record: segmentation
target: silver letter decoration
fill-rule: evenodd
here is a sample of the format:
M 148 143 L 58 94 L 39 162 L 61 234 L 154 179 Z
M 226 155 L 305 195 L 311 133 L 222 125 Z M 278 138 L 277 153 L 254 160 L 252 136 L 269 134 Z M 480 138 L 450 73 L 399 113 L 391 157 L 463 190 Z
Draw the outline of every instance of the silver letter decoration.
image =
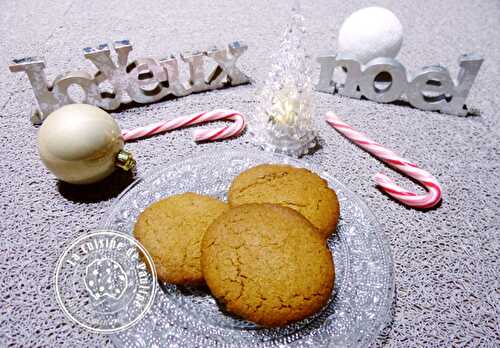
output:
M 364 66 L 348 54 L 319 56 L 317 60 L 320 64 L 320 73 L 319 80 L 315 87 L 317 91 L 333 94 L 337 92 L 342 95 L 358 99 L 363 96 L 370 100 L 383 103 L 393 102 L 405 95 L 408 102 L 414 107 L 424 110 L 440 111 L 444 113 L 465 116 L 469 111 L 464 103 L 467 97 L 474 81 L 483 62 L 483 58 L 476 54 L 462 55 L 459 60 L 460 69 L 457 80 L 453 80 L 445 67 L 438 65 L 429 66 L 420 69 L 412 80 L 408 81 L 405 67 L 395 59 L 382 57 L 373 59 Z M 334 81 L 334 71 L 337 67 L 343 69 L 346 73 L 345 81 L 342 83 Z M 386 76 L 384 84 L 376 80 Z
M 193 93 L 250 83 L 250 79 L 236 66 L 237 59 L 247 50 L 248 46 L 238 42 L 233 42 L 223 49 L 219 49 L 215 47 L 203 52 L 185 52 L 180 55 L 181 60 L 189 66 L 189 81 L 183 82 L 179 80 L 180 76 L 178 60 L 173 56 L 158 61 L 152 58 L 139 58 L 129 63 L 129 55 L 132 50 L 132 46 L 127 39 L 114 42 L 113 48 L 118 56 L 115 63 L 111 57 L 111 51 L 107 43 L 94 48 L 89 47 L 84 49 L 84 57 L 89 60 L 97 67 L 98 71 L 94 75 L 84 71 L 76 71 L 57 76 L 52 84 L 48 82 L 44 71 L 45 65 L 44 59 L 33 57 L 14 60 L 10 68 L 11 72 L 25 72 L 32 86 L 37 104 L 31 119 L 34 124 L 41 124 L 50 113 L 64 105 L 79 102 L 95 105 L 106 110 L 116 110 L 120 105 L 132 102 L 143 104 L 155 102 L 169 95 L 180 97 Z M 81 101 L 75 101 L 67 91 L 73 85 L 77 85 L 83 90 L 84 95 Z M 213 60 L 216 64 L 215 68 L 205 78 L 205 62 L 207 58 Z

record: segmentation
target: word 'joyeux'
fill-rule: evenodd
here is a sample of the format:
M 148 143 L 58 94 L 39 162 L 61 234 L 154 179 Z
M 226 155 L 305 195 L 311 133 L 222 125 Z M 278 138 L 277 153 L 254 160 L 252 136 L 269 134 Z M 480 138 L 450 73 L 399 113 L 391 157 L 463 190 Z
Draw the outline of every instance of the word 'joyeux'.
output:
M 243 84 L 250 82 L 249 78 L 236 66 L 236 61 L 249 47 L 239 42 L 233 42 L 223 49 L 214 48 L 201 52 L 183 52 L 180 56 L 181 60 L 189 65 L 189 80 L 181 83 L 178 61 L 173 55 L 169 57 L 158 61 L 152 58 L 140 58 L 128 63 L 129 55 L 132 50 L 132 46 L 127 39 L 113 43 L 114 49 L 117 54 L 117 62 L 112 61 L 110 49 L 107 44 L 100 45 L 96 48 L 84 48 L 84 57 L 88 59 L 99 69 L 94 75 L 84 71 L 75 71 L 56 77 L 53 83 L 49 84 L 44 72 L 45 64 L 43 59 L 32 57 L 15 60 L 9 69 L 13 72 L 24 72 L 28 75 L 38 106 L 32 117 L 32 122 L 39 125 L 50 113 L 64 105 L 78 102 L 67 92 L 71 85 L 80 86 L 85 95 L 80 102 L 94 105 L 107 110 L 116 110 L 120 105 L 129 103 L 133 101 L 142 104 L 155 102 L 169 95 L 180 97 L 193 93 Z M 205 63 L 206 57 L 212 59 L 216 64 L 215 68 L 206 77 L 205 70 Z M 108 83 L 108 88 L 102 85 Z
M 317 59 L 321 66 L 319 81 L 315 88 L 319 91 L 333 94 L 337 92 L 342 95 L 358 99 L 363 96 L 373 101 L 385 103 L 397 101 L 403 94 L 412 106 L 424 110 L 440 111 L 444 113 L 464 116 L 468 114 L 468 110 L 465 104 L 466 99 L 483 61 L 481 57 L 475 54 L 462 55 L 459 60 L 460 69 L 456 82 L 452 79 L 448 70 L 440 65 L 434 65 L 421 68 L 409 82 L 405 67 L 395 59 L 384 57 L 376 58 L 364 65 L 346 52 L 336 55 L 330 55 L 322 56 Z M 334 71 L 338 66 L 346 71 L 346 80 L 342 83 L 333 81 Z M 382 87 L 376 80 L 383 74 L 391 76 Z

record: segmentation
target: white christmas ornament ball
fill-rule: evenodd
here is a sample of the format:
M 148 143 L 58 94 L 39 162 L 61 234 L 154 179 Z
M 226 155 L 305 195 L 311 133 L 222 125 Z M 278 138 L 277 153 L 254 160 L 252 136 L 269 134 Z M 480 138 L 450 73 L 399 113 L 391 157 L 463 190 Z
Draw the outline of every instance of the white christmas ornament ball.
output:
M 121 136 L 121 131 L 117 123 L 108 113 L 97 107 L 85 104 L 71 104 L 62 107 L 51 113 L 44 121 L 38 132 L 38 147 L 40 156 L 45 166 L 59 179 L 66 182 L 76 184 L 87 184 L 96 182 L 114 172 L 116 155 L 123 148 L 124 142 Z
M 343 23 L 340 29 L 338 40 L 338 51 L 353 54 L 355 58 L 364 64 L 377 57 L 386 57 L 395 58 L 401 47 L 403 40 L 403 29 L 401 23 L 394 13 L 387 9 L 379 7 L 368 7 L 357 11 L 350 15 Z

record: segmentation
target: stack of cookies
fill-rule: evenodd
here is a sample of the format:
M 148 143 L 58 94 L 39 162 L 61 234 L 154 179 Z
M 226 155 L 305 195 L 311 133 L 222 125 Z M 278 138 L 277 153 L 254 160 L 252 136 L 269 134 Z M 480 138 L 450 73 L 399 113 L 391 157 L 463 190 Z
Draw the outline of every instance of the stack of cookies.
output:
M 229 190 L 227 204 L 214 198 L 193 193 L 175 195 L 156 202 L 144 210 L 139 217 L 134 229 L 134 235 L 144 246 L 154 259 L 159 280 L 179 285 L 207 285 L 214 297 L 232 313 L 266 327 L 282 326 L 307 317 L 320 310 L 327 302 L 331 293 L 335 275 L 332 257 L 325 240 L 335 231 L 339 215 L 339 205 L 336 194 L 320 176 L 305 169 L 282 165 L 265 164 L 248 169 L 235 178 Z

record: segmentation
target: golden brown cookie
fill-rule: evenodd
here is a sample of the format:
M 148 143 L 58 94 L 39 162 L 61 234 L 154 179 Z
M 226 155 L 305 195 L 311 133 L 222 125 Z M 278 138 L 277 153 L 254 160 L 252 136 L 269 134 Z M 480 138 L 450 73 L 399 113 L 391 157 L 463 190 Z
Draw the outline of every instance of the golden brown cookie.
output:
M 334 279 L 333 259 L 325 241 L 310 222 L 295 210 L 275 204 L 249 204 L 232 208 L 218 217 L 207 230 L 202 241 L 202 268 L 205 280 L 213 295 L 226 306 L 227 310 L 246 319 L 267 327 L 280 326 L 303 319 L 320 310 L 327 302 L 330 296 Z
M 229 208 L 226 203 L 213 198 L 193 193 L 184 193 L 166 198 L 152 204 L 141 213 L 134 227 L 134 237 L 147 249 L 154 261 L 158 277 L 162 281 L 183 285 L 196 285 L 204 283 L 200 262 L 202 237 L 209 225 L 222 213 Z
M 235 178 L 229 189 L 228 200 L 231 207 L 251 203 L 271 203 L 283 205 L 298 211 L 308 219 L 320 232 L 326 238 L 335 232 L 339 216 L 339 203 L 335 191 L 329 188 L 327 182 L 315 173 L 303 168 L 297 168 L 287 165 L 265 164 L 248 169 Z

